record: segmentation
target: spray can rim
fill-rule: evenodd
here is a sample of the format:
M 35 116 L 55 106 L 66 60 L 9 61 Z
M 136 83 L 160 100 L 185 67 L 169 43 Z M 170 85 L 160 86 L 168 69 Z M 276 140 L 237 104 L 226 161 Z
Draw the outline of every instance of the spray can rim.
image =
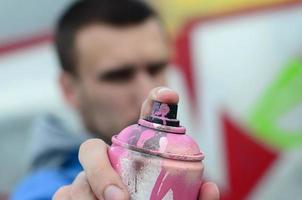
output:
M 143 119 L 139 119 L 138 122 L 139 125 L 149 128 L 165 132 L 176 134 L 185 134 L 186 132 L 186 128 L 182 126 L 176 127 L 169 126 L 153 123 L 152 123 L 148 121 Z
M 132 150 L 147 154 L 157 156 L 164 158 L 181 161 L 185 161 L 198 162 L 202 161 L 204 158 L 204 154 L 201 152 L 198 153 L 193 155 L 180 155 L 171 153 L 161 152 L 154 150 L 147 149 L 141 148 L 138 147 L 121 141 L 117 138 L 117 134 L 112 137 L 112 143 L 119 146 Z

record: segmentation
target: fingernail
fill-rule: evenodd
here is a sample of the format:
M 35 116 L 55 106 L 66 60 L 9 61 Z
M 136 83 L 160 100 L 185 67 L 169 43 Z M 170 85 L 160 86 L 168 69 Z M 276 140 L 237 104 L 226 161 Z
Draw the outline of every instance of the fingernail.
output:
M 164 88 L 159 89 L 157 93 L 157 94 L 161 94 L 168 91 L 172 91 L 172 89 L 166 87 L 162 87 Z
M 124 197 L 124 192 L 118 187 L 114 185 L 110 185 L 105 189 L 104 196 L 105 200 L 120 200 L 124 199 L 125 195 Z

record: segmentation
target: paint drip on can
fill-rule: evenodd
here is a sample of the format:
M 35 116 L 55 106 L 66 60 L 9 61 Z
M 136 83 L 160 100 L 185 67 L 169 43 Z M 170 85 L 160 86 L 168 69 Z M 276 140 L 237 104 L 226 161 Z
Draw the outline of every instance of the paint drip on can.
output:
M 197 200 L 202 180 L 203 169 L 204 169 L 202 161 L 204 157 L 197 144 L 191 137 L 185 134 L 186 130 L 177 119 L 177 104 L 167 104 L 155 101 L 154 100 L 151 114 L 143 119 L 139 119 L 138 124 L 132 125 L 122 130 L 119 134 L 112 137 L 112 144 L 108 151 L 109 156 L 112 166 L 120 175 L 130 194 L 132 200 L 150 199 L 151 200 Z

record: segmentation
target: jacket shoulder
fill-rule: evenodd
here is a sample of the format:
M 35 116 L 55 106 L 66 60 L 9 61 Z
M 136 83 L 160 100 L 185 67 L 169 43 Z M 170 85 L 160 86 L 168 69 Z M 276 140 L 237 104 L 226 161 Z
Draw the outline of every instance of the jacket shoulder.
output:
M 61 186 L 66 185 L 71 183 L 74 177 L 70 175 L 70 173 L 63 171 L 65 170 L 55 169 L 42 169 L 44 170 L 39 170 L 35 172 L 34 172 L 25 178 L 17 187 L 11 199 L 12 200 L 47 200 L 51 200 L 54 194 Z

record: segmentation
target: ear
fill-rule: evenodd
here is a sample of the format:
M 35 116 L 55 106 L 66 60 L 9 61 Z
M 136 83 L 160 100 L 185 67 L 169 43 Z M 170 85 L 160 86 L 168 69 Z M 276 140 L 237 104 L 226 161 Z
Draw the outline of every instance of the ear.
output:
M 79 97 L 78 90 L 76 82 L 75 77 L 69 73 L 63 71 L 63 72 L 60 73 L 59 78 L 59 83 L 62 94 L 66 103 L 71 106 L 75 108 L 78 108 L 79 102 Z

